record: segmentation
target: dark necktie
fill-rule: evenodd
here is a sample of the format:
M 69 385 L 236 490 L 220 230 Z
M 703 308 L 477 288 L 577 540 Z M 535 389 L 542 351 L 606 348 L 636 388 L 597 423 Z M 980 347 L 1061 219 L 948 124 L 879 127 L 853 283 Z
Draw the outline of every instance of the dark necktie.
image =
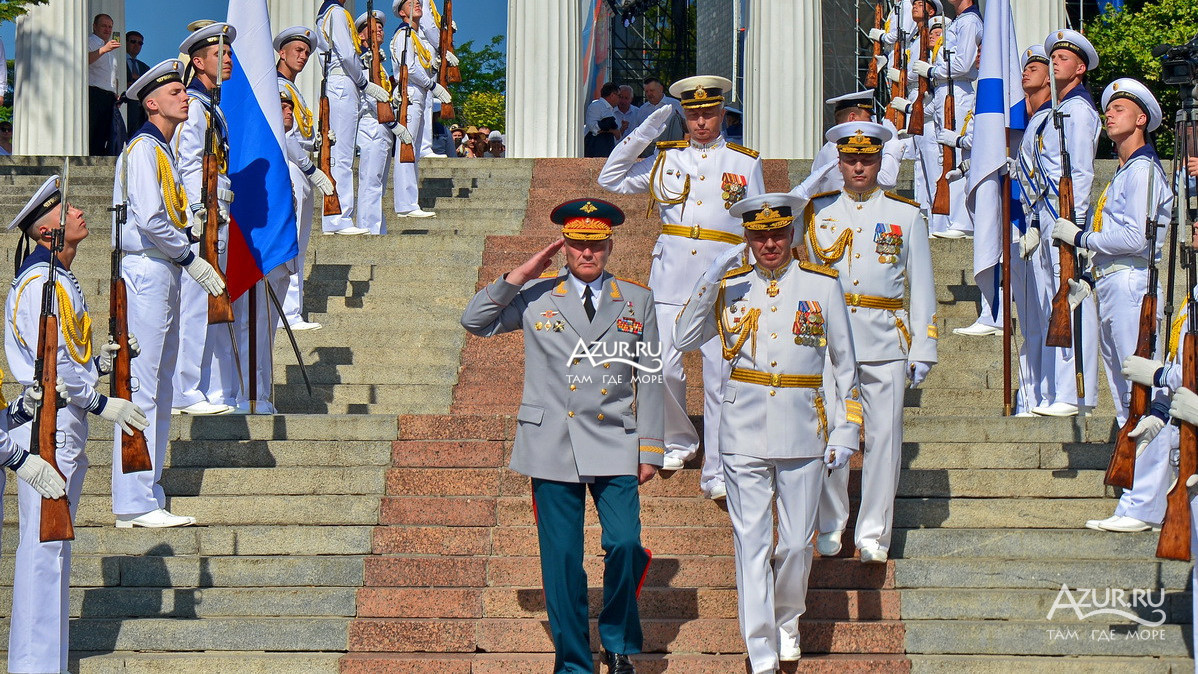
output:
M 592 288 L 587 284 L 583 296 L 584 309 L 588 317 L 588 320 L 593 321 L 596 311 L 593 302 Z

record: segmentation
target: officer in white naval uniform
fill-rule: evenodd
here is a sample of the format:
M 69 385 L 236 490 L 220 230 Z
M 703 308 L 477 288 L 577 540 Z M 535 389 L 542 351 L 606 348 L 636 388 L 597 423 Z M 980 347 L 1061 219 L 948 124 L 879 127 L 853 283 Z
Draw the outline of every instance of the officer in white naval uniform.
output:
M 975 0 L 949 0 L 956 11 L 955 18 L 943 33 L 943 46 L 937 50 L 935 62 L 913 61 L 912 68 L 918 75 L 928 78 L 935 88 L 938 131 L 957 131 L 964 127 L 974 110 L 975 86 L 978 75 L 978 61 L 983 29 L 981 12 Z M 933 215 L 931 230 L 935 236 L 946 238 L 962 238 L 972 235 L 973 224 L 965 205 L 965 179 L 950 182 L 951 207 L 949 215 Z M 950 77 L 952 82 L 955 119 L 951 128 L 945 116 Z M 969 151 L 959 153 L 959 160 L 969 159 Z
M 1173 196 L 1169 181 L 1147 136 L 1161 125 L 1162 111 L 1158 101 L 1142 83 L 1128 77 L 1113 81 L 1103 93 L 1102 102 L 1106 115 L 1106 129 L 1120 159 L 1120 166 L 1098 200 L 1090 227 L 1083 232 L 1069 218 L 1059 218 L 1054 225 L 1053 237 L 1091 252 L 1089 273 L 1074 286 L 1074 295 L 1094 293 L 1098 302 L 1100 347 L 1119 427 L 1127 421 L 1131 382 L 1120 374 L 1126 359 L 1134 354 L 1138 342 L 1140 308 L 1146 293 L 1160 294 L 1159 287 L 1149 289 L 1149 261 L 1159 262 L 1166 238 L 1165 228 L 1172 214 Z M 1086 522 L 1090 528 L 1120 531 L 1143 530 L 1162 521 L 1164 512 L 1150 512 L 1141 506 L 1147 502 L 1163 507 L 1169 479 L 1168 443 L 1153 441 L 1168 419 L 1161 403 L 1139 421 L 1132 434 L 1139 448 L 1150 447 L 1152 454 L 1142 451 L 1137 462 L 1132 489 L 1122 495 L 1114 517 Z M 1150 222 L 1156 227 L 1155 246 L 1150 249 L 1146 231 Z M 1164 308 L 1158 303 L 1157 322 Z
M 317 26 L 330 50 L 320 58 L 329 58 L 327 87 L 330 109 L 330 131 L 337 140 L 332 149 L 332 172 L 342 209 L 340 215 L 322 216 L 322 231 L 327 234 L 359 235 L 367 232 L 355 225 L 355 207 L 353 166 L 361 101 L 365 97 L 382 103 L 391 98 L 386 90 L 371 82 L 360 61 L 363 47 L 354 26 L 354 18 L 342 6 L 345 0 L 323 0 L 317 14 Z
M 854 540 L 863 562 L 883 562 L 887 559 L 892 530 L 893 508 L 901 461 L 903 402 L 907 380 L 917 387 L 937 360 L 937 331 L 931 258 L 925 219 L 917 204 L 877 187 L 882 146 L 891 139 L 891 132 L 880 125 L 866 122 L 837 125 L 825 134 L 840 150 L 839 166 L 846 182 L 842 191 L 815 196 L 803 213 L 808 246 L 812 259 L 836 268 L 847 303 L 858 365 L 865 422 L 865 449 L 861 483 L 861 499 Z M 839 553 L 841 535 L 848 518 L 849 505 L 846 474 L 827 482 L 821 504 L 819 545 L 822 555 Z M 904 303 L 904 284 L 910 285 L 909 302 Z
M 399 132 L 400 137 L 395 145 L 393 178 L 394 208 L 399 217 L 433 217 L 436 213 L 422 210 L 419 205 L 419 180 L 418 176 L 419 148 L 423 144 L 425 131 L 424 110 L 431 107 L 433 98 L 444 103 L 451 102 L 452 98 L 447 90 L 436 81 L 436 50 L 425 37 L 420 27 L 423 11 L 421 0 L 394 0 L 393 9 L 401 24 L 391 41 L 392 59 L 398 74 L 403 64 L 407 65 L 409 77 L 407 91 L 408 101 L 407 120 L 401 120 L 409 135 Z M 406 139 L 411 141 L 416 153 L 416 161 L 412 163 L 400 162 L 401 143 Z M 394 94 L 397 98 L 403 94 L 397 86 Z
M 159 482 L 169 440 L 173 377 L 179 346 L 180 267 L 211 295 L 219 295 L 226 288 L 218 272 L 192 251 L 187 233 L 188 201 L 179 176 L 171 140 L 179 126 L 187 120 L 190 98 L 182 83 L 183 63 L 172 59 L 158 64 L 127 89 L 128 98 L 141 101 L 149 120 L 129 143 L 117 164 L 114 183 L 114 203 L 122 203 L 126 192 L 122 181 L 127 179 L 128 219 L 122 230 L 122 277 L 128 285 L 129 332 L 140 335 L 141 355 L 132 361 L 132 376 L 137 383 L 132 399 L 146 414 L 149 424 L 145 433 L 154 471 L 123 474 L 114 460 L 112 482 L 113 506 L 118 528 L 194 525 L 195 518 L 174 515 L 165 510 L 165 495 Z M 120 453 L 119 440 L 114 443 L 114 453 Z
M 202 237 L 206 215 L 203 185 L 203 157 L 209 124 L 213 125 L 217 137 L 218 155 L 217 195 L 221 214 L 218 232 L 218 245 L 222 266 L 226 257 L 229 205 L 234 197 L 226 170 L 228 151 L 226 121 L 218 105 L 210 115 L 211 101 L 210 95 L 217 82 L 231 77 L 232 63 L 231 49 L 237 31 L 227 23 L 213 23 L 190 34 L 179 47 L 191 60 L 188 67 L 196 73 L 187 88 L 191 100 L 187 122 L 180 126 L 172 141 L 181 181 L 190 211 L 188 218 L 194 237 Z M 180 324 L 178 357 L 174 382 L 173 409 L 180 413 L 204 415 L 229 413 L 235 407 L 241 395 L 236 362 L 228 325 L 209 325 L 207 292 L 192 279 L 184 277 L 181 281 L 178 312 Z M 192 246 L 192 253 L 200 253 L 198 243 Z
M 295 81 L 319 46 L 319 34 L 305 26 L 295 26 L 283 30 L 274 38 L 273 45 L 278 55 L 278 81 L 280 92 L 290 99 L 294 121 L 285 138 L 297 218 L 298 256 L 286 266 L 291 273 L 286 294 L 282 300 L 285 318 L 293 331 L 319 329 L 321 324 L 303 320 L 303 282 L 306 254 L 310 239 L 314 216 L 313 189 L 322 196 L 333 193 L 331 178 L 313 164 L 310 154 L 315 149 L 316 120 L 312 110 L 308 106 Z
M 741 220 L 729 214 L 729 209 L 742 199 L 764 192 L 762 164 L 756 151 L 728 142 L 721 136 L 724 96 L 733 86 L 726 78 L 702 76 L 684 79 L 671 86 L 670 93 L 680 98 L 691 140 L 657 143 L 658 155 L 639 160 L 639 155 L 665 130 L 675 112 L 671 106 L 661 106 L 614 149 L 599 176 L 598 183 L 607 190 L 625 194 L 650 193 L 664 224 L 654 248 L 649 281 L 654 292 L 659 324 L 668 325 L 674 320 L 699 277 L 714 259 L 743 240 Z M 686 411 L 686 383 L 680 352 L 675 348 L 670 330 L 662 331 L 666 400 L 666 470 L 677 470 L 698 451 L 699 437 Z M 723 387 L 729 371 L 719 344 L 713 341 L 702 347 L 704 402 L 704 437 L 705 457 L 700 488 L 711 498 L 723 498 L 724 489 L 718 442 Z
M 383 212 L 383 196 L 395 141 L 395 136 L 391 129 L 397 125 L 393 122 L 389 127 L 379 123 L 377 105 L 373 99 L 363 99 L 360 104 L 360 112 L 356 142 L 359 148 L 357 226 L 374 235 L 387 234 L 386 222 Z M 363 47 L 362 61 L 364 70 L 374 67 L 379 73 L 383 88 L 391 95 L 392 85 L 384 63 L 371 64 L 371 40 L 378 41 L 380 61 L 386 61 L 386 50 L 384 40 L 385 13 L 380 10 L 374 10 L 376 25 L 375 36 L 368 35 L 368 15 L 364 13 L 357 17 L 355 24 Z
M 68 657 L 68 597 L 72 547 L 70 541 L 40 541 L 41 499 L 48 494 L 68 496 L 72 521 L 76 513 L 88 464 L 85 448 L 88 436 L 88 413 L 96 414 L 125 430 L 146 428 L 146 416 L 131 401 L 103 396 L 96 389 L 101 366 L 110 371 L 114 349 L 106 348 L 93 358 L 91 322 L 82 288 L 71 270 L 79 245 L 88 234 L 83 212 L 66 202 L 57 176 L 51 176 L 40 188 L 8 227 L 19 230 L 33 249 L 21 262 L 5 305 L 5 352 L 13 377 L 27 388 L 34 385 L 42 294 L 51 264 L 51 232 L 59 229 L 63 207 L 67 210 L 61 238 L 63 247 L 57 258 L 55 313 L 59 320 L 57 371 L 67 406 L 57 411 L 57 446 L 39 450 L 54 453 L 62 478 L 38 457 L 30 456 L 23 460 L 49 481 L 40 490 L 23 480 L 18 483 L 20 539 L 16 555 L 8 658 L 10 672 L 66 672 Z M 10 466 L 30 447 L 31 426 L 12 428 Z M 136 354 L 136 340 L 129 343 Z
M 1098 55 L 1088 40 L 1075 31 L 1063 29 L 1048 35 L 1044 48 L 1051 61 L 1058 94 L 1056 105 L 1063 115 L 1064 136 L 1071 162 L 1075 204 L 1074 214 L 1063 214 L 1081 226 L 1087 221 L 1100 122 L 1095 104 L 1083 81 L 1086 72 L 1098 64 Z M 1041 237 L 1049 238 L 1058 214 L 1058 188 L 1062 170 L 1061 134 L 1056 125 L 1053 108 L 1037 112 L 1030 121 L 1020 148 L 1020 163 L 1027 189 L 1024 194 L 1035 205 L 1027 233 L 1020 239 L 1021 253 L 1025 259 L 1038 259 L 1038 286 L 1048 313 L 1059 283 L 1059 260 L 1057 246 L 1041 245 Z M 1073 348 L 1046 347 L 1042 357 L 1044 381 L 1041 388 L 1046 404 L 1032 409 L 1037 415 L 1070 416 L 1079 413 Z M 1084 406 L 1091 408 L 1096 404 L 1098 348 L 1097 316 L 1092 296 L 1082 300 L 1083 375 L 1085 387 Z M 1047 327 L 1049 316 L 1046 312 L 1044 322 Z
M 833 269 L 794 260 L 794 219 L 803 202 L 788 194 L 765 194 L 743 200 L 729 210 L 741 219 L 755 265 L 741 264 L 745 244 L 723 250 L 697 282 L 674 327 L 674 342 L 680 350 L 693 350 L 714 341 L 732 365 L 723 395 L 719 446 L 726 478 L 728 508 L 733 527 L 739 619 L 753 672 L 776 672 L 781 661 L 794 661 L 800 658 L 798 621 L 805 611 L 817 506 L 826 471 L 845 472 L 862 423 L 856 364 L 844 296 Z M 822 388 L 825 363 L 830 362 L 839 396 Z M 772 507 L 777 509 L 777 543 L 775 547 Z
M 791 194 L 805 201 L 815 194 L 839 190 L 844 186 L 844 180 L 838 168 L 839 155 L 835 142 L 826 142 L 817 153 L 808 178 L 791 190 Z M 869 90 L 842 95 L 826 100 L 826 104 L 834 105 L 834 120 L 836 124 L 851 122 L 872 122 L 874 109 L 874 91 Z M 879 185 L 884 189 L 893 189 L 897 183 L 900 166 L 904 152 L 904 142 L 897 137 L 897 131 L 889 120 L 884 119 L 882 123 L 892 134 L 892 139 L 886 143 L 882 155 L 882 164 L 878 179 Z
M 433 77 L 437 80 L 441 69 L 448 65 L 457 66 L 459 62 L 456 56 L 451 51 L 446 54 L 446 64 L 441 63 L 440 51 L 441 37 L 440 26 L 443 20 L 434 0 L 420 0 L 425 6 L 420 22 L 420 28 L 423 40 L 432 49 L 434 68 L 438 73 Z M 421 145 L 415 148 L 417 156 L 421 158 L 432 157 L 445 157 L 434 152 L 432 146 L 434 116 L 439 113 L 435 104 L 441 100 L 435 96 L 426 98 L 422 119 L 424 125 Z M 450 30 L 456 32 L 456 20 Z

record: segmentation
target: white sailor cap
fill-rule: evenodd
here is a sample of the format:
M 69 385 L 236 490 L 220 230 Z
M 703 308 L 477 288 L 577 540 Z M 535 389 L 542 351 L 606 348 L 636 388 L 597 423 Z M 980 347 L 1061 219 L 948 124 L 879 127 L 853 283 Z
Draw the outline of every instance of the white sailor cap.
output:
M 366 26 L 368 18 L 367 12 L 366 14 L 365 12 L 358 16 L 355 22 L 355 26 L 358 31 L 363 30 Z M 378 21 L 380 25 L 385 24 L 385 14 L 380 10 L 373 10 L 374 18 Z
M 236 29 L 228 23 L 216 22 L 192 32 L 180 45 L 179 51 L 184 54 L 191 55 L 203 48 L 218 44 L 222 38 L 226 46 L 231 45 L 236 38 Z
M 153 67 L 127 88 L 126 95 L 131 100 L 141 101 L 159 87 L 172 82 L 182 82 L 185 65 L 179 59 L 169 59 L 158 64 Z
M 1043 46 L 1044 45 L 1035 44 L 1024 50 L 1021 56 L 1021 69 L 1026 69 L 1029 64 L 1033 62 L 1039 62 L 1051 66 L 1051 62 Z
M 279 51 L 287 44 L 294 41 L 303 41 L 313 50 L 316 46 L 316 35 L 314 31 L 304 26 L 294 26 L 283 30 L 273 39 L 273 45 L 275 52 Z
M 393 10 L 393 14 L 397 17 L 399 17 L 401 7 L 410 0 L 393 0 L 392 8 Z M 416 4 L 423 6 L 423 0 L 416 0 Z
M 1069 29 L 1060 29 L 1049 34 L 1044 43 L 1044 50 L 1049 56 L 1058 49 L 1065 49 L 1077 55 L 1085 62 L 1088 70 L 1093 70 L 1099 65 L 1099 56 L 1092 44 L 1079 32 Z
M 935 9 L 938 14 L 943 14 L 944 10 L 941 0 L 924 0 L 925 5 L 932 5 Z
M 838 112 L 845 109 L 852 108 L 859 108 L 868 111 L 872 113 L 874 109 L 874 100 L 875 92 L 871 90 L 850 93 L 827 99 L 824 103 L 835 106 L 834 110 Z
M 851 154 L 875 154 L 881 151 L 884 144 L 893 138 L 893 133 L 885 127 L 879 124 L 871 122 L 848 122 L 833 127 L 826 132 L 825 137 L 828 142 L 836 143 L 839 152 Z
M 1137 105 L 1148 117 L 1147 131 L 1151 132 L 1156 130 L 1161 124 L 1163 116 L 1160 104 L 1148 88 L 1140 82 L 1131 78 L 1120 78 L 1109 84 L 1102 94 L 1101 102 L 1104 111 L 1111 102 L 1118 99 L 1128 99 Z
M 187 25 L 187 30 L 190 32 L 194 32 L 206 27 L 214 24 L 217 21 L 205 19 L 201 19 L 193 21 Z
M 788 193 L 767 193 L 743 199 L 732 206 L 729 210 L 729 216 L 742 218 L 744 229 L 754 231 L 764 231 L 780 229 L 791 225 L 804 206 L 803 200 Z
M 928 19 L 928 29 L 930 30 L 938 28 L 942 29 L 947 29 L 953 21 L 943 14 L 939 14 Z
M 722 105 L 725 99 L 723 95 L 732 90 L 732 82 L 726 78 L 717 76 L 695 76 L 680 80 L 671 85 L 669 93 L 680 101 L 683 108 L 701 108 Z
M 62 202 L 61 185 L 59 175 L 53 175 L 44 182 L 14 219 L 8 226 L 6 230 L 11 231 L 18 228 L 23 232 L 51 211 Z

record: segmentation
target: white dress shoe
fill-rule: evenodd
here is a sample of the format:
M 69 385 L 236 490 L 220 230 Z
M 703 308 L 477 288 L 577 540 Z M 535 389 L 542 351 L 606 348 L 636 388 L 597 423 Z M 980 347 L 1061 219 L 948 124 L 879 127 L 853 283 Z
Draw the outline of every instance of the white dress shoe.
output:
M 1033 418 L 1039 416 L 1030 411 L 1025 411 L 1012 415 L 1016 418 Z
M 843 529 L 826 533 L 820 533 L 817 537 L 816 547 L 819 553 L 823 556 L 833 556 L 838 554 L 842 549 L 842 540 Z
M 334 233 L 338 235 L 349 236 L 363 235 L 369 233 L 368 229 L 353 226 L 337 230 Z
M 432 211 L 425 211 L 419 208 L 415 209 L 415 210 L 403 213 L 397 213 L 397 217 L 408 218 L 424 218 L 435 217 L 436 213 Z
M 1104 519 L 1095 519 L 1087 520 L 1085 524 L 1086 528 L 1098 531 L 1105 531 L 1102 525 L 1108 522 L 1112 522 L 1120 517 L 1116 515 L 1112 515 L 1111 517 Z
M 228 413 L 233 409 L 227 405 L 211 403 L 207 401 L 200 401 L 188 406 L 180 408 L 173 408 L 171 413 L 195 415 L 218 415 Z
M 974 323 L 966 327 L 953 329 L 953 334 L 968 336 L 985 336 L 998 335 L 1002 334 L 1001 328 L 984 324 L 976 320 Z
M 708 498 L 712 500 L 721 500 L 726 499 L 727 495 L 725 483 L 721 482 L 714 485 L 709 491 Z
M 322 324 L 315 322 L 310 322 L 301 320 L 288 325 L 292 331 L 303 331 L 318 330 L 322 328 Z
M 944 231 L 933 234 L 934 237 L 949 239 L 956 239 L 973 238 L 971 233 L 956 229 L 949 229 Z
M 877 546 L 872 546 L 860 549 L 860 560 L 864 563 L 885 563 L 889 557 L 887 551 Z
M 798 634 L 790 635 L 787 630 L 779 628 L 779 660 L 782 662 L 795 662 L 801 660 L 800 638 Z
M 188 526 L 196 524 L 195 517 L 175 515 L 164 509 L 160 508 L 141 515 L 117 515 L 116 528 L 132 528 L 136 527 L 155 528 L 164 528 Z
M 1073 404 L 1062 402 L 1057 402 L 1045 407 L 1037 407 L 1032 409 L 1033 413 L 1038 415 L 1045 416 L 1063 417 L 1074 416 L 1078 415 L 1078 407 Z
M 681 470 L 684 466 L 684 461 L 681 459 L 667 454 L 664 458 L 661 470 L 666 471 L 674 471 Z
M 1125 533 L 1145 531 L 1151 529 L 1152 525 L 1146 522 L 1131 517 L 1123 516 L 1114 516 L 1098 523 L 1100 529 L 1105 531 L 1114 532 Z

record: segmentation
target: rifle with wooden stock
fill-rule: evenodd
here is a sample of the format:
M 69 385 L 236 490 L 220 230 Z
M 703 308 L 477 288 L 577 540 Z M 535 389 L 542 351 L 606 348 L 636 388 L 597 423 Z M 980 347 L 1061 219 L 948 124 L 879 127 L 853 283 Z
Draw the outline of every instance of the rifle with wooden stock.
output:
M 128 155 L 126 150 L 121 169 L 122 202 L 110 209 L 113 213 L 114 246 L 111 256 L 109 342 L 120 346 L 113 358 L 113 369 L 110 375 L 110 395 L 115 398 L 132 399 L 131 351 L 129 343 L 127 289 L 121 271 L 123 254 L 122 245 L 122 230 L 127 221 L 128 207 L 127 163 Z M 116 432 L 120 435 L 122 472 L 126 474 L 152 470 L 152 465 L 147 443 L 142 429 L 132 428 L 132 434 L 124 432 L 118 427 Z
M 39 456 L 48 463 L 65 479 L 57 464 L 56 456 L 57 438 L 57 419 L 60 402 L 56 386 L 57 378 L 59 323 L 55 313 L 58 255 L 63 248 L 66 221 L 69 208 L 68 199 L 69 165 L 65 159 L 62 175 L 59 228 L 51 233 L 51 258 L 46 280 L 42 287 L 38 340 L 34 372 L 34 382 L 42 390 L 42 398 L 34 414 L 30 438 L 30 453 Z M 57 499 L 41 498 L 39 538 L 41 542 L 73 540 L 75 537 L 68 498 L 64 495 Z
M 460 83 L 462 79 L 459 67 L 448 63 L 447 57 L 453 50 L 452 38 L 453 34 L 452 7 L 452 0 L 445 0 L 444 10 L 441 19 L 439 47 L 440 65 L 438 76 L 438 83 L 447 90 L 450 84 Z M 442 103 L 441 119 L 456 119 L 456 111 L 451 103 Z
M 878 57 L 883 55 L 883 47 L 880 41 L 874 41 L 872 47 L 872 57 L 868 69 L 866 84 L 867 87 L 873 89 L 878 87 L 879 83 L 879 76 Z M 880 0 L 875 7 L 875 19 L 874 28 L 877 30 L 883 30 L 884 26 L 884 19 L 885 15 L 883 5 L 886 0 Z
M 323 68 L 319 104 L 320 125 L 317 143 L 318 166 L 330 179 L 333 185 L 332 192 L 324 197 L 322 214 L 325 216 L 341 215 L 342 210 L 336 188 L 336 180 L 332 171 L 332 162 L 331 151 L 334 144 L 331 138 L 331 124 L 330 105 L 327 90 L 330 63 L 332 52 L 331 48 L 323 54 Z
M 369 0 L 367 4 L 367 39 L 369 43 L 370 55 L 369 80 L 376 85 L 385 88 L 379 41 L 376 38 L 376 31 L 379 27 L 378 22 L 374 14 L 374 0 Z M 395 112 L 389 100 L 385 102 L 376 102 L 376 113 L 378 124 L 393 124 L 396 120 Z
M 1119 430 L 1104 480 L 1105 484 L 1126 489 L 1132 489 L 1137 442 L 1129 436 L 1149 410 L 1151 387 L 1132 382 L 1127 420 Z M 1146 230 L 1147 248 L 1149 252 L 1148 283 L 1141 305 L 1137 342 L 1135 356 L 1147 359 L 1153 359 L 1157 340 L 1157 288 L 1159 281 L 1159 270 L 1155 255 L 1157 237 L 1156 206 L 1154 198 L 1155 181 L 1150 179 L 1147 200 Z
M 1045 345 L 1052 347 L 1067 348 L 1072 344 L 1076 347 L 1080 341 L 1075 338 L 1075 332 L 1080 332 L 1080 320 L 1077 326 L 1072 325 L 1068 296 L 1070 288 L 1069 281 L 1077 279 L 1077 261 L 1076 250 L 1072 243 L 1053 241 L 1058 246 L 1059 266 L 1058 289 L 1052 300 L 1050 317 Z M 1055 77 L 1050 73 L 1049 79 L 1052 91 L 1054 109 L 1051 114 L 1059 136 L 1061 157 L 1061 175 L 1058 186 L 1058 217 L 1076 218 L 1075 200 L 1070 153 L 1067 148 L 1064 125 L 1065 114 L 1061 113 L 1061 104 L 1057 96 Z M 1079 401 L 1083 396 L 1084 387 L 1079 369 L 1078 383 Z M 1074 359 L 1078 369 L 1082 366 L 1081 353 L 1074 353 Z
M 956 166 L 956 149 L 946 145 L 942 145 L 942 172 L 937 181 L 933 201 L 932 213 L 939 215 L 949 215 L 951 210 L 951 196 L 948 175 Z M 947 91 L 944 104 L 944 129 L 956 129 L 955 95 L 951 63 L 951 52 L 946 44 L 944 48 L 944 59 L 947 65 L 948 78 Z
M 918 77 L 918 93 L 914 102 L 909 116 L 907 130 L 910 135 L 923 135 L 925 128 L 925 98 L 928 92 L 928 78 Z M 926 17 L 919 27 L 920 51 L 919 60 L 928 62 L 930 58 L 930 37 Z M 903 75 L 904 81 L 906 78 L 906 68 L 904 68 Z M 907 85 L 906 80 L 903 87 Z
M 398 115 L 402 123 L 406 125 L 409 118 L 410 97 L 408 91 L 409 76 L 408 55 L 413 27 L 409 25 L 406 30 L 404 46 L 398 73 L 398 86 L 401 92 L 401 96 Z M 410 164 L 415 162 L 415 152 L 412 143 L 400 143 L 400 163 Z
M 902 29 L 901 2 L 896 8 L 893 16 L 896 23 L 897 39 L 895 43 L 892 60 L 893 67 L 899 71 L 898 81 L 891 81 L 890 92 L 891 99 L 907 96 L 907 72 L 906 43 L 907 36 Z M 899 132 L 907 125 L 907 115 L 893 107 L 888 107 L 886 116 Z
M 223 78 L 223 62 L 226 51 L 225 37 L 221 35 L 218 49 L 218 60 L 219 68 L 209 100 L 209 122 L 206 132 L 202 165 L 203 207 L 206 215 L 201 244 L 201 257 L 212 266 L 224 283 L 225 277 L 219 259 L 219 230 L 221 214 L 218 187 L 221 158 L 220 139 L 216 131 Z M 208 295 L 208 324 L 232 323 L 234 319 L 231 299 L 226 289 L 219 295 Z
M 1191 511 L 1187 483 L 1189 478 L 1198 468 L 1198 428 L 1186 421 L 1180 421 L 1179 461 L 1177 478 L 1168 493 L 1166 511 L 1159 538 L 1156 556 L 1160 558 L 1187 561 L 1191 558 Z M 1193 391 L 1198 390 L 1198 309 L 1191 291 L 1187 293 L 1188 319 L 1181 352 L 1182 379 L 1183 386 Z M 1195 271 L 1195 251 L 1191 243 L 1183 248 L 1183 253 L 1188 259 L 1182 261 L 1188 271 L 1188 288 L 1192 289 L 1198 281 Z

